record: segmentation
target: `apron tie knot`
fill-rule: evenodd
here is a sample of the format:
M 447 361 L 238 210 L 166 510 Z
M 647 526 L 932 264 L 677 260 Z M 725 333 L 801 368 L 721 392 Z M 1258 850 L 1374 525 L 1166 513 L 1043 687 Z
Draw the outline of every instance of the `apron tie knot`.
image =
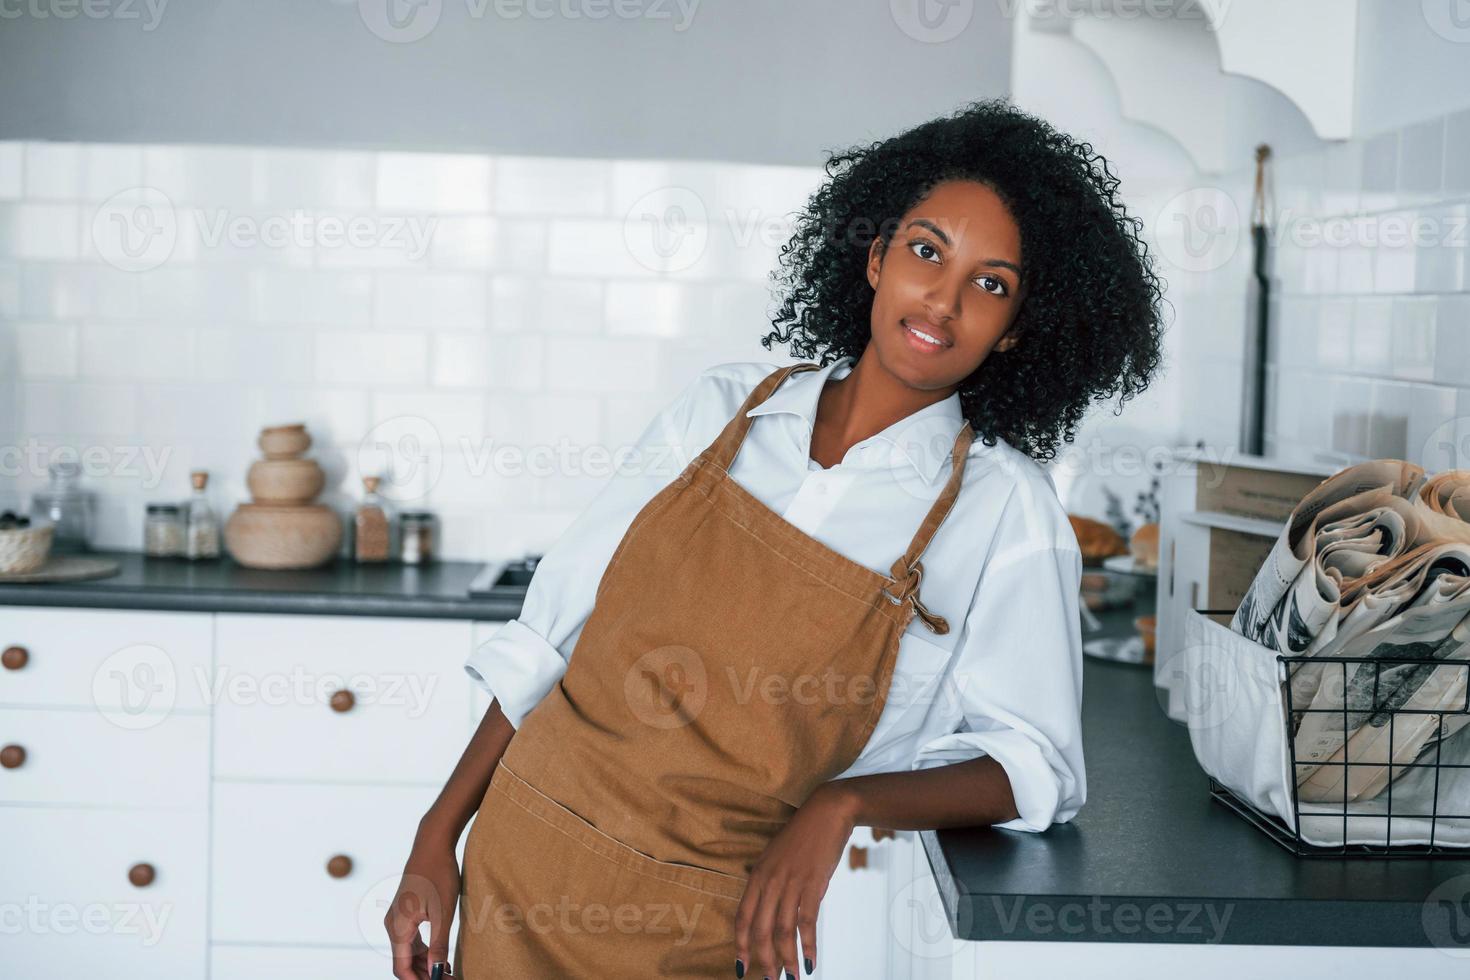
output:
M 946 619 L 930 611 L 920 600 L 918 591 L 922 576 L 922 562 L 916 558 L 912 566 L 906 566 L 904 557 L 900 556 L 891 567 L 890 576 L 894 581 L 895 589 L 883 589 L 884 593 L 894 604 L 900 604 L 906 600 L 910 602 L 915 613 L 930 631 L 939 635 L 947 634 L 949 629 Z

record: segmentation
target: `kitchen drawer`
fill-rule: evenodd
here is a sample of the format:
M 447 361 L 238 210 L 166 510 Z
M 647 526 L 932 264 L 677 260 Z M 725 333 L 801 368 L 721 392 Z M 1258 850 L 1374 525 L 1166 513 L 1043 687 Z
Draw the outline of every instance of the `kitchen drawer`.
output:
M 357 980 L 379 980 L 392 977 L 392 963 L 389 954 L 364 946 L 359 948 L 294 946 L 282 947 L 215 944 L 210 951 L 210 980 Z
M 443 785 L 463 751 L 470 733 L 470 681 L 462 666 L 470 651 L 470 622 L 397 618 L 231 614 L 216 616 L 215 776 L 227 779 L 293 779 L 311 781 L 413 782 Z M 336 711 L 332 700 L 346 690 L 353 696 L 340 700 Z
M 216 942 L 255 944 L 291 943 L 388 949 L 382 921 L 410 851 L 418 822 L 437 794 L 436 788 L 254 783 L 220 783 L 215 788 L 212 881 L 212 939 Z M 345 877 L 332 877 L 327 863 L 338 854 L 351 859 L 351 869 Z
M 0 875 L 0 905 L 6 912 L 0 955 L 6 977 L 76 976 L 83 977 L 201 977 L 206 969 L 207 819 L 204 813 L 10 806 L 0 806 L 0 839 L 5 840 L 4 871 Z M 129 882 L 130 869 L 144 862 L 154 870 L 154 880 L 144 888 Z
M 15 768 L 0 768 L 0 799 L 8 803 L 83 804 L 124 807 L 208 809 L 210 728 L 208 716 L 193 714 L 164 714 L 129 717 L 126 728 L 118 725 L 112 716 L 85 709 L 0 708 L 0 745 L 19 745 L 25 752 L 23 763 Z
M 0 667 L 0 705 L 97 707 L 112 713 L 207 712 L 212 644 L 211 615 L 196 613 L 0 606 L 0 649 L 7 650 L 6 662 L 25 659 L 21 668 Z

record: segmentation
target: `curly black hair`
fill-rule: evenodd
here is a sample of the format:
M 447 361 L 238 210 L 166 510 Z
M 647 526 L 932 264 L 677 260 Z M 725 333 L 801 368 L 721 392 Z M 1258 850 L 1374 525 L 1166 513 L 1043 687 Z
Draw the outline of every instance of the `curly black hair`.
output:
M 795 357 L 826 365 L 843 356 L 859 356 L 870 341 L 873 291 L 865 275 L 871 241 L 878 236 L 885 251 L 903 217 L 939 183 L 956 178 L 988 185 L 1007 207 L 1020 232 L 1025 296 L 1015 318 L 1016 345 L 1002 355 L 988 357 L 958 386 L 963 413 L 986 446 L 1001 438 L 1041 463 L 1055 458 L 1059 439 L 1070 444 L 1090 403 L 1118 396 L 1118 408 L 1149 385 L 1161 361 L 1163 289 L 1140 233 L 1144 223 L 1127 214 L 1116 193 L 1119 183 L 1105 159 L 1086 142 L 1076 140 L 1000 98 L 975 102 L 888 139 L 834 153 L 824 165 L 828 179 L 796 216 L 795 229 L 771 275 L 781 299 L 763 344 L 786 343 Z

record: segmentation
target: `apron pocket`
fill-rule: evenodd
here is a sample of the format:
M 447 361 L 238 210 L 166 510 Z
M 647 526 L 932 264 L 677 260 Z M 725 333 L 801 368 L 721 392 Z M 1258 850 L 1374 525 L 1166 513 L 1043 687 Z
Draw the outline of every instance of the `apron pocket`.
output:
M 554 827 L 585 848 L 636 873 L 658 881 L 676 885 L 738 904 L 746 889 L 747 879 L 692 865 L 661 861 L 633 848 L 599 829 L 579 815 L 540 791 L 507 768 L 503 761 L 496 766 L 490 785 L 534 816 Z

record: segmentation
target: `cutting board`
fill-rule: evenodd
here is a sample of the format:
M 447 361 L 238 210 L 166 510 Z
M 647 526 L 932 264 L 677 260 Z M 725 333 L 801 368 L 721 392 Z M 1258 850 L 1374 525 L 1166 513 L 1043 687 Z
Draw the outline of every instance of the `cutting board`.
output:
M 25 573 L 0 573 L 0 583 L 22 583 L 72 581 L 107 577 L 117 573 L 120 566 L 117 560 L 105 558 L 64 554 L 50 556 L 41 567 Z

